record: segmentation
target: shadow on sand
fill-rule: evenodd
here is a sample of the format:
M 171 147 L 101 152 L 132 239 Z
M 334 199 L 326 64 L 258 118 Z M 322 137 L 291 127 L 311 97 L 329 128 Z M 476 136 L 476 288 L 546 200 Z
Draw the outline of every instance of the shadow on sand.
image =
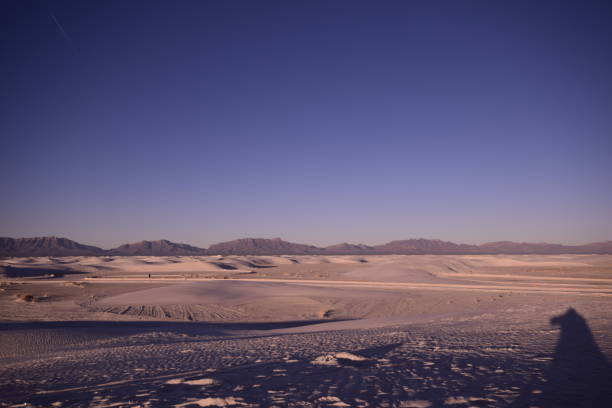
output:
M 560 335 L 557 343 L 552 361 L 546 372 L 546 381 L 537 392 L 532 386 L 511 406 L 516 407 L 538 406 L 542 408 L 581 407 L 600 408 L 612 406 L 612 367 L 599 348 L 585 319 L 574 309 L 570 308 L 564 314 L 551 318 L 551 324 L 560 327 Z
M 612 367 L 598 347 L 585 319 L 573 309 L 568 309 L 564 314 L 551 318 L 551 324 L 560 327 L 559 338 L 550 363 L 546 368 L 528 355 L 517 358 L 508 353 L 482 353 L 482 342 L 474 348 L 460 351 L 438 351 L 435 347 L 438 338 L 426 335 L 420 343 L 410 338 L 419 335 L 413 327 L 410 336 L 387 337 L 391 332 L 356 333 L 350 336 L 342 332 L 315 336 L 296 348 L 278 338 L 270 339 L 269 344 L 260 342 L 244 343 L 242 350 L 253 355 L 247 363 L 223 367 L 214 371 L 206 371 L 209 361 L 204 353 L 190 353 L 181 358 L 176 352 L 165 355 L 133 357 L 129 354 L 124 354 L 110 365 L 117 374 L 104 381 L 85 380 L 70 360 L 57 362 L 63 372 L 75 376 L 53 386 L 41 386 L 50 392 L 33 394 L 31 386 L 16 384 L 4 388 L 5 396 L 16 402 L 24 402 L 24 390 L 30 392 L 28 401 L 36 406 L 49 406 L 56 401 L 63 401 L 64 406 L 88 407 L 92 405 L 95 398 L 104 398 L 108 405 L 124 403 L 129 400 L 149 407 L 186 406 L 201 406 L 194 401 L 202 398 L 231 396 L 262 406 L 366 406 L 356 401 L 368 402 L 369 406 L 442 407 L 532 407 L 547 408 L 590 407 L 595 408 L 612 406 Z M 56 330 L 95 331 L 115 335 L 124 331 L 156 333 L 155 343 L 183 342 L 189 347 L 190 339 L 162 338 L 165 331 L 190 335 L 223 334 L 233 330 L 263 330 L 317 323 L 310 322 L 208 324 L 175 322 L 53 322 L 0 324 L 0 332 L 30 328 Z M 316 365 L 311 362 L 318 354 L 303 353 L 299 347 L 305 347 L 311 340 L 322 355 L 342 349 L 371 360 L 362 364 L 350 361 L 335 365 Z M 366 347 L 344 348 L 331 340 L 356 338 Z M 497 391 L 523 389 L 518 398 L 501 396 Z M 275 349 L 276 345 L 287 351 L 261 360 L 255 359 Z M 163 368 L 142 374 L 133 374 L 134 367 Z M 474 337 L 466 337 L 455 343 L 465 349 Z M 197 384 L 212 377 L 215 382 L 205 388 Z M 22 371 L 17 378 L 28 378 L 37 371 Z M 452 346 L 453 342 L 442 334 L 439 340 Z M 169 359 L 177 359 L 176 365 L 163 365 Z M 259 332 L 252 337 L 267 337 L 265 333 Z M 130 350 L 115 343 L 117 350 Z M 232 352 L 219 349 L 220 356 Z M 195 338 L 194 343 L 203 342 L 203 338 Z M 257 347 L 264 347 L 260 355 Z
M 217 322 L 145 321 L 51 321 L 29 322 L 0 322 L 0 334 L 4 331 L 43 330 L 60 330 L 66 332 L 88 333 L 93 336 L 100 335 L 104 337 L 110 337 L 124 335 L 163 332 L 170 332 L 190 336 L 225 336 L 230 335 L 234 336 L 239 332 L 247 332 L 254 335 L 258 332 L 264 333 L 271 330 L 293 328 L 338 321 L 343 321 L 348 319 L 319 319 L 315 320 L 304 320 L 273 322 L 233 322 L 221 323 Z
M 63 277 L 66 275 L 74 275 L 85 274 L 85 272 L 67 270 L 61 269 L 47 268 L 21 267 L 5 266 L 0 268 L 0 278 L 13 279 L 27 278 L 56 277 L 54 278 Z

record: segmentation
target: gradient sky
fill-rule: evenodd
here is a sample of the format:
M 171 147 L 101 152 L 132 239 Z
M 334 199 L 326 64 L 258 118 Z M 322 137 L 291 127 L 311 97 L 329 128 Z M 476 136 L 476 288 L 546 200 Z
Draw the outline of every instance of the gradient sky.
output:
M 327 245 L 344 241 L 377 244 L 396 239 L 423 237 L 470 243 L 505 240 L 581 243 L 612 239 L 612 7 L 609 1 L 527 1 L 67 1 L 2 1 L 2 91 L 0 95 L 0 181 L 0 237 L 57 235 L 108 248 L 129 241 L 164 238 L 201 246 L 240 237 L 281 237 L 291 241 Z

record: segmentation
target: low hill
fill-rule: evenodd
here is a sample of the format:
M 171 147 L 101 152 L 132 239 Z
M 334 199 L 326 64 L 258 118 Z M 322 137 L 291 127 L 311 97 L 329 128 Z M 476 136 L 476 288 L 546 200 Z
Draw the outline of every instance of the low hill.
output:
M 603 242 L 599 242 L 582 245 L 576 246 L 577 251 L 579 251 L 575 253 L 580 253 L 603 254 L 612 254 L 612 241 L 607 241 Z
M 0 238 L 0 256 L 7 256 L 22 257 L 33 256 L 95 256 L 104 254 L 104 250 L 94 246 L 84 245 L 66 238 L 62 238 L 52 236 L 48 237 L 17 238 Z
M 325 253 L 332 255 L 355 254 L 374 254 L 374 247 L 361 244 L 341 243 L 324 248 Z
M 244 238 L 211 245 L 206 252 L 212 255 L 276 255 L 289 254 L 293 255 L 302 254 L 321 254 L 325 252 L 325 249 L 309 245 L 293 243 L 285 241 L 279 238 L 268 239 L 260 238 Z
M 181 243 L 176 243 L 166 240 L 159 240 L 155 241 L 141 241 L 141 242 L 125 244 L 113 249 L 106 251 L 106 255 L 123 256 L 169 256 L 192 255 L 202 255 L 206 252 L 204 249 Z
M 451 242 L 434 239 L 411 239 L 407 240 L 397 240 L 381 245 L 374 246 L 374 252 L 381 254 L 470 254 L 478 252 L 478 247 L 474 245 L 458 244 Z

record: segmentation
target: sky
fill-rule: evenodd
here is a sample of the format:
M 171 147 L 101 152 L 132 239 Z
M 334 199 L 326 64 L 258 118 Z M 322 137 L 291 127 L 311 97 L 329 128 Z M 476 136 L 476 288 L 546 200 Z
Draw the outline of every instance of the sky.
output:
M 379 244 L 397 239 L 434 238 L 472 244 L 502 240 L 577 244 L 612 239 L 612 3 L 603 1 L 48 1 L 2 1 L 1 5 L 0 173 L 0 236 L 21 237 L 56 235 L 107 248 L 127 242 L 163 238 L 200 246 L 242 237 L 278 238 L 324 246 L 344 242 Z

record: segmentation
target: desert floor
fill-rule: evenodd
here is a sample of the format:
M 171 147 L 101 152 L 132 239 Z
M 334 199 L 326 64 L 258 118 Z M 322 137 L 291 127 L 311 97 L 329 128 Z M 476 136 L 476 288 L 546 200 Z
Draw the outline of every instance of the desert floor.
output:
M 612 407 L 612 256 L 586 255 L 537 256 L 421 256 L 288 256 L 7 258 L 0 261 L 0 406 L 157 407 L 239 406 L 248 407 Z

